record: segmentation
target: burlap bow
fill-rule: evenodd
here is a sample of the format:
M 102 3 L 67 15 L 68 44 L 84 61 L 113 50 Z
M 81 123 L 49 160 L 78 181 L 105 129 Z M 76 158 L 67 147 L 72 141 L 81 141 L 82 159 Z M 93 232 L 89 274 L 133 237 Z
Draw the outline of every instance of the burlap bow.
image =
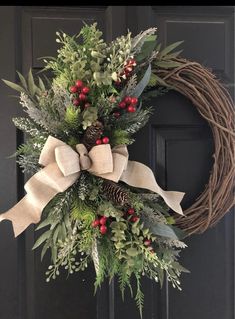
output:
M 32 223 L 39 223 L 43 209 L 56 194 L 64 191 L 74 183 L 79 177 L 82 170 L 86 170 L 92 174 L 115 182 L 122 181 L 134 187 L 147 189 L 159 194 L 165 201 L 169 207 L 179 214 L 183 214 L 180 203 L 185 193 L 180 192 L 165 191 L 160 188 L 155 179 L 153 172 L 146 165 L 133 161 L 128 161 L 128 152 L 126 146 L 117 146 L 111 149 L 110 144 L 106 144 L 94 146 L 89 152 L 83 144 L 77 144 L 74 149 L 60 140 L 53 137 L 49 136 L 44 146 L 39 159 L 39 163 L 45 167 L 30 178 L 24 187 L 27 193 L 24 198 L 20 201 L 12 208 L 0 216 L 0 221 L 5 219 L 12 220 L 15 237 L 21 233 Z

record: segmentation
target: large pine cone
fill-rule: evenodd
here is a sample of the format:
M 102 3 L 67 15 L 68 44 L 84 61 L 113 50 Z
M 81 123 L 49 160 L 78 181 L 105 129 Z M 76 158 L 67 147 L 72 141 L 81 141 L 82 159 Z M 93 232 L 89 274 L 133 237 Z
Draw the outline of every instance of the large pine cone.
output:
M 108 199 L 116 204 L 123 206 L 127 205 L 129 200 L 128 195 L 122 187 L 121 187 L 116 183 L 111 181 L 105 180 L 104 181 L 102 187 L 102 189 L 104 193 Z
M 100 138 L 103 132 L 103 125 L 100 121 L 96 121 L 96 122 L 87 128 L 85 132 L 83 137 L 82 142 L 86 147 L 88 151 L 94 146 L 96 145 L 96 140 Z

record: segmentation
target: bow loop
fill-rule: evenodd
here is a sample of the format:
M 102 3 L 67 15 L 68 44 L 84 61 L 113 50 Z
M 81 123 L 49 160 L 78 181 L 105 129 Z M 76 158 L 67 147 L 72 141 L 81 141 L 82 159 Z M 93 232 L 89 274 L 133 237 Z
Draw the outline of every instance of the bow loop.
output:
M 55 159 L 58 166 L 64 176 L 68 176 L 75 173 L 79 172 L 81 170 L 80 165 L 80 163 L 79 154 L 72 149 L 69 145 L 63 145 L 55 148 Z
M 89 152 L 89 156 L 91 160 L 91 167 L 87 170 L 91 173 L 95 175 L 101 176 L 103 174 L 109 173 L 113 172 L 113 156 L 110 144 L 101 144 L 103 145 L 98 145 L 93 147 Z

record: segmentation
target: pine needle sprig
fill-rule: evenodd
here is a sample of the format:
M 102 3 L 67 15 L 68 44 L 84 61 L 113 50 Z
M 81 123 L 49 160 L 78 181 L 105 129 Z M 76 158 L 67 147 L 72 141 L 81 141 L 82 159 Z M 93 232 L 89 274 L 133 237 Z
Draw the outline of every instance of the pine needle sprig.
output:
M 144 295 L 141 289 L 141 283 L 140 281 L 141 277 L 139 273 L 140 272 L 135 272 L 134 274 L 136 279 L 137 287 L 137 291 L 135 297 L 136 304 L 138 308 L 140 313 L 140 314 L 141 319 L 143 315 L 144 299 Z
M 148 108 L 148 109 L 137 110 L 134 114 L 130 114 L 128 113 L 122 116 L 117 122 L 117 128 L 118 128 L 122 129 L 131 134 L 133 134 L 135 133 L 143 127 L 145 126 L 148 121 L 150 116 L 152 113 L 152 108 Z
M 17 128 L 33 137 L 47 137 L 49 134 L 50 133 L 45 130 L 44 132 L 42 128 L 32 120 L 28 118 L 22 117 L 16 117 L 12 119 L 12 120 L 14 124 Z
M 149 36 L 155 34 L 157 30 L 157 28 L 149 28 L 148 30 L 142 31 L 138 34 L 132 39 L 131 48 L 131 52 L 134 54 L 136 54 L 140 52 L 142 48 L 142 47 L 146 40 Z

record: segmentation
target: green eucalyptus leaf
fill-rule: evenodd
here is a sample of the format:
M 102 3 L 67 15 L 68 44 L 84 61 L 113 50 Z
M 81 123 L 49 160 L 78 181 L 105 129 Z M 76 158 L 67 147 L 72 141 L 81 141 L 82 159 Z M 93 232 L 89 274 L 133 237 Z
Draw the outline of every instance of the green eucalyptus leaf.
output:
M 132 93 L 132 97 L 133 96 L 138 98 L 141 95 L 145 88 L 148 84 L 150 80 L 151 74 L 151 65 L 150 63 L 143 77 L 140 82 L 139 82 L 135 88 Z
M 138 255 L 139 253 L 137 249 L 133 247 L 129 248 L 126 250 L 126 252 L 129 256 L 134 257 Z
M 170 226 L 168 227 L 171 227 L 176 235 L 177 235 L 178 239 L 180 240 L 184 239 L 187 235 L 186 232 L 185 232 L 181 229 L 175 226 L 168 225 Z
M 133 267 L 135 265 L 135 261 L 131 258 L 132 259 L 128 259 L 127 262 L 129 267 Z
M 164 224 L 160 223 L 154 224 L 150 224 L 149 222 L 149 225 L 148 225 L 151 232 L 155 235 L 161 236 L 173 239 L 179 239 L 178 237 L 171 226 Z

